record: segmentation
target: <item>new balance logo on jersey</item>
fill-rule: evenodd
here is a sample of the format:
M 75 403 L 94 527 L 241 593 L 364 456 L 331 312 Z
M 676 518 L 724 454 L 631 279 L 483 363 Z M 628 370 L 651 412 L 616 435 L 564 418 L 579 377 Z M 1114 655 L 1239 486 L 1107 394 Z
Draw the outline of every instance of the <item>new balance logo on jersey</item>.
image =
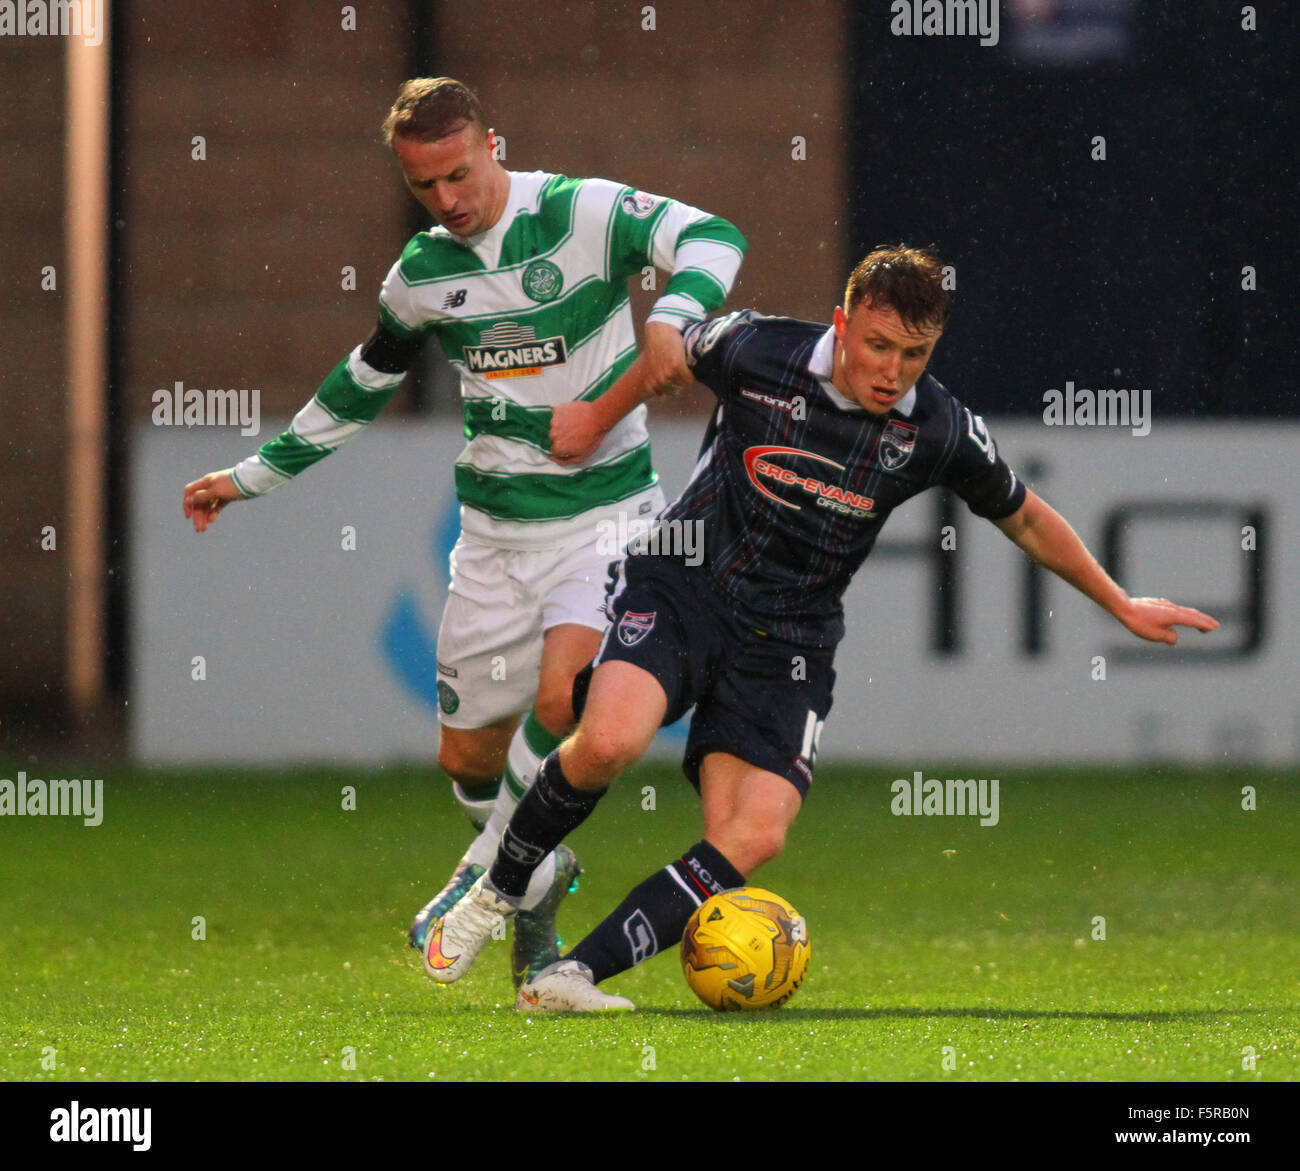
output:
M 480 334 L 480 345 L 464 347 L 463 354 L 468 369 L 489 379 L 529 376 L 540 374 L 546 367 L 565 364 L 567 360 L 567 351 L 564 338 L 560 336 L 537 339 L 532 326 L 521 326 L 513 322 L 502 322 Z
M 795 448 L 778 446 L 754 446 L 744 452 L 745 469 L 751 482 L 761 493 L 785 507 L 797 510 L 802 509 L 802 504 L 786 499 L 769 489 L 763 481 L 778 485 L 791 485 L 815 497 L 817 506 L 857 518 L 865 519 L 874 515 L 874 499 L 842 488 L 815 477 L 802 474 L 785 463 L 807 459 L 830 465 L 843 473 L 844 465 L 821 455 Z
M 444 298 L 442 309 L 459 308 L 465 304 L 467 297 L 468 289 L 464 288 L 449 291 Z

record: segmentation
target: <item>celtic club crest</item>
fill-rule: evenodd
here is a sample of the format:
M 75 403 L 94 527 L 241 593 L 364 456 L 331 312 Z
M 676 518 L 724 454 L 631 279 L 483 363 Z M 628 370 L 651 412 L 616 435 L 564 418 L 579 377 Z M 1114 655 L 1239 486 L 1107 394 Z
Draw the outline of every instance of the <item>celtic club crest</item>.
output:
M 526 267 L 522 276 L 522 283 L 525 293 L 532 299 L 539 302 L 547 302 L 553 300 L 560 293 L 563 283 L 563 276 L 558 266 L 548 260 L 536 260 Z
M 439 704 L 445 714 L 453 714 L 459 707 L 460 700 L 456 691 L 453 687 L 441 680 L 437 680 L 437 691 Z

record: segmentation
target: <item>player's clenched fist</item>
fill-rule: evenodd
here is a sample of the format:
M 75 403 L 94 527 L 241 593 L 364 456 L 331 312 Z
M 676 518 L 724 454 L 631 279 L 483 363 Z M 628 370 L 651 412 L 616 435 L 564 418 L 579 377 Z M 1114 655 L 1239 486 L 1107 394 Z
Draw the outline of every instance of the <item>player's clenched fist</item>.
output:
M 681 333 L 675 326 L 653 321 L 645 324 L 642 352 L 639 356 L 647 386 L 656 395 L 672 395 L 695 381 L 687 362 Z
M 186 485 L 184 492 L 183 505 L 185 517 L 193 521 L 195 531 L 202 532 L 212 523 L 227 503 L 243 498 L 230 473 L 230 468 L 219 472 L 210 473 Z
M 595 453 L 609 432 L 634 407 L 657 395 L 673 394 L 695 381 L 686 360 L 682 337 L 676 327 L 659 322 L 647 322 L 645 330 L 644 344 L 636 359 L 602 396 L 593 400 L 580 400 L 559 404 L 553 407 L 550 430 L 550 459 L 563 466 L 576 465 Z
M 576 464 L 587 458 L 598 449 L 609 429 L 609 425 L 598 402 L 580 401 L 559 404 L 553 408 L 550 431 L 551 459 L 562 465 Z

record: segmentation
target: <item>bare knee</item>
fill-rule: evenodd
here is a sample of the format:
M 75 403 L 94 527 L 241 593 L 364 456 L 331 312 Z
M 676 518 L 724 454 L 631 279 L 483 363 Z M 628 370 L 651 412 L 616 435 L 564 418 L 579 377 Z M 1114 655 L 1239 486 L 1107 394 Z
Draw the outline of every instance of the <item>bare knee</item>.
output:
M 604 788 L 639 758 L 644 747 L 612 728 L 585 729 L 580 727 L 578 732 L 566 745 L 566 751 L 562 751 L 561 763 L 566 775 L 575 787 L 587 789 Z
M 576 675 L 590 664 L 599 647 L 603 632 L 585 625 L 569 622 L 553 626 L 545 632 L 537 693 L 534 708 L 538 721 L 552 736 L 565 736 L 571 731 L 576 720 L 573 708 L 573 686 Z
M 775 859 L 784 849 L 787 827 L 778 823 L 757 823 L 735 819 L 706 830 L 706 839 L 716 847 L 741 874 L 747 877 L 765 863 Z
M 604 788 L 621 772 L 635 762 L 646 750 L 664 717 L 667 701 L 662 685 L 647 670 L 625 663 L 611 660 L 596 667 L 582 718 L 575 733 L 560 748 L 560 760 L 566 776 L 575 787 L 591 790 Z
M 545 684 L 539 690 L 534 703 L 534 712 L 538 721 L 551 736 L 561 737 L 566 735 L 573 729 L 574 717 L 572 698 L 573 677 L 567 676 L 562 680 Z

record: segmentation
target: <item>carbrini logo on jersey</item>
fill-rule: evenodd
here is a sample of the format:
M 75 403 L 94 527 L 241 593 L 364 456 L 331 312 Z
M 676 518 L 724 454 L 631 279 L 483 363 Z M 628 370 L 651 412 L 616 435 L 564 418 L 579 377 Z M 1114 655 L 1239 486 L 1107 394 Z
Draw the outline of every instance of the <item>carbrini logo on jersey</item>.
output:
M 532 327 L 510 322 L 501 322 L 480 334 L 480 345 L 463 347 L 464 359 L 469 370 L 488 379 L 497 379 L 539 375 L 546 367 L 566 364 L 567 351 L 564 339 L 561 335 L 538 339 Z

